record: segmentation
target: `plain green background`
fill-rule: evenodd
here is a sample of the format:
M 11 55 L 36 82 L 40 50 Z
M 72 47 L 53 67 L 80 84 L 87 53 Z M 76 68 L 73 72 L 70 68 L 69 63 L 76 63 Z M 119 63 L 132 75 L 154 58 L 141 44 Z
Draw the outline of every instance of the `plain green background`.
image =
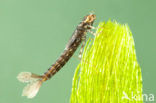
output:
M 97 19 L 94 25 L 96 27 L 100 21 L 107 21 L 110 17 L 110 19 L 115 20 L 122 24 L 127 23 L 132 31 L 135 40 L 135 44 L 137 55 L 138 61 L 142 69 L 143 81 L 143 85 L 144 93 L 148 94 L 152 94 L 156 95 L 156 67 L 155 63 L 156 53 L 156 13 L 156 0 L 0 0 L 0 74 L 0 103 L 65 103 L 69 103 L 70 96 L 72 84 L 72 78 L 74 74 L 75 69 L 79 61 L 74 57 L 63 67 L 61 71 L 56 74 L 52 79 L 43 84 L 37 96 L 33 99 L 29 99 L 21 96 L 22 90 L 25 85 L 19 82 L 16 78 L 19 72 L 24 71 L 28 71 L 40 74 L 43 74 L 54 61 L 58 58 L 60 54 L 64 49 L 65 45 L 72 34 L 75 28 L 82 18 L 84 16 L 90 12 L 94 11 L 97 16 Z M 78 56 L 78 52 L 76 52 L 75 56 Z

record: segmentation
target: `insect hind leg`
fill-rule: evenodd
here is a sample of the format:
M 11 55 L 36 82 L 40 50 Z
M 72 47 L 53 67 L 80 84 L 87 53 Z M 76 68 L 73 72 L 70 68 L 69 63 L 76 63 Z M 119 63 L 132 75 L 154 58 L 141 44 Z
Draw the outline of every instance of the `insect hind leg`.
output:
M 81 60 L 83 51 L 86 41 L 85 39 L 82 43 L 79 54 L 78 58 Z

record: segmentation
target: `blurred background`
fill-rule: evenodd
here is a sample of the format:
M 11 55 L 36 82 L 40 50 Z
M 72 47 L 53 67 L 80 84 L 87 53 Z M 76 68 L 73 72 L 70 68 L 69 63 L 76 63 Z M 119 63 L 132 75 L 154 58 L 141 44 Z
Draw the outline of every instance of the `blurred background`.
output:
M 142 69 L 143 83 L 143 88 L 144 94 L 151 94 L 156 95 L 156 84 L 155 80 L 156 76 L 156 67 L 155 62 L 156 54 L 156 19 L 155 21 L 156 15 L 155 11 L 156 9 L 156 1 L 152 0 L 146 1 L 148 0 L 0 0 L 0 74 L 0 103 L 65 103 L 69 103 L 72 84 L 72 80 L 76 66 L 78 65 L 79 61 L 76 57 L 78 56 L 78 50 L 74 55 L 68 63 L 50 80 L 43 84 L 37 96 L 33 99 L 29 99 L 21 96 L 22 91 L 25 84 L 20 83 L 16 78 L 19 72 L 24 71 L 28 71 L 39 74 L 43 74 L 49 67 L 60 55 L 73 32 L 75 28 L 84 16 L 90 12 L 94 11 L 97 16 L 96 21 L 94 25 L 96 27 L 101 21 L 114 20 L 122 24 L 126 23 L 129 25 L 134 37 L 137 56 L 138 61 Z

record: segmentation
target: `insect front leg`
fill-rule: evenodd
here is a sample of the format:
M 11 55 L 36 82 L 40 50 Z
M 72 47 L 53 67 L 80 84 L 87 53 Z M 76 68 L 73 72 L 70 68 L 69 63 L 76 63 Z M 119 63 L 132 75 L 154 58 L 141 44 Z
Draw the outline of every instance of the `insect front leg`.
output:
M 98 36 L 101 32 L 102 34 L 102 30 L 101 30 L 97 33 L 96 33 L 91 30 L 87 30 L 87 32 L 91 33 L 93 36 Z
M 94 36 L 98 35 L 94 32 L 90 30 L 88 30 L 86 31 L 90 33 Z
M 91 28 L 86 31 L 90 33 L 94 36 L 98 36 L 102 31 L 101 29 L 98 33 L 96 33 L 93 31 L 91 30 L 96 30 L 102 28 L 100 27 L 96 27 L 89 25 L 85 28 Z
M 89 28 L 95 30 L 99 28 L 89 25 L 88 26 Z

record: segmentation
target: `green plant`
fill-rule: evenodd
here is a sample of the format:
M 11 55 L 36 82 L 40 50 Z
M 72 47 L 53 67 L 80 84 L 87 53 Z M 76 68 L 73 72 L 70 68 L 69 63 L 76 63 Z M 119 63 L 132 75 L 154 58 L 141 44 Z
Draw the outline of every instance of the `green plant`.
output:
M 142 95 L 142 82 L 141 69 L 137 62 L 134 44 L 134 42 L 131 31 L 127 25 L 121 25 L 114 21 L 108 21 L 107 23 L 103 22 L 99 24 L 94 41 L 88 40 L 84 49 L 83 55 L 81 61 L 76 70 L 73 79 L 73 81 L 71 99 L 71 103 L 141 103 L 143 102 Z

